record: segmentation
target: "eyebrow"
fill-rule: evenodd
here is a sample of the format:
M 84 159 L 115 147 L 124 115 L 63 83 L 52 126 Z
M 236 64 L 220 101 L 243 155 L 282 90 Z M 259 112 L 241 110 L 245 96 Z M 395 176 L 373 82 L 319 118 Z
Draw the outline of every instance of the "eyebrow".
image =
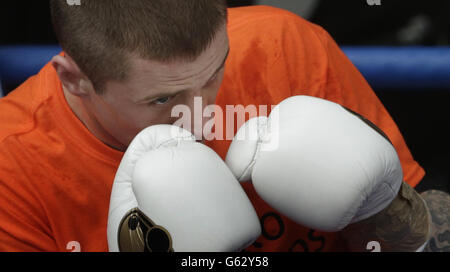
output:
M 163 93 L 153 94 L 142 99 L 136 102 L 139 103 L 140 103 L 153 100 L 162 97 L 173 96 L 184 91 L 186 91 L 186 89 L 185 89 L 172 93 Z M 208 80 L 208 83 L 225 65 L 226 61 L 228 58 L 230 50 L 230 48 L 228 48 L 226 55 L 222 63 L 216 70 L 213 74 Z

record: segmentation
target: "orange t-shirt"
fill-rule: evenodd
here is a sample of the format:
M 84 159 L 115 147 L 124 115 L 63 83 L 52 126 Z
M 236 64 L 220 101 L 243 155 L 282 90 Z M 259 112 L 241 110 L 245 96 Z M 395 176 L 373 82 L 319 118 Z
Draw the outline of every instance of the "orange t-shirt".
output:
M 0 251 L 108 251 L 106 232 L 110 193 L 115 174 L 123 154 L 105 145 L 88 131 L 71 110 L 64 97 L 61 84 L 52 66 L 48 64 L 0 102 Z M 367 83 L 326 32 L 321 28 L 283 10 L 261 6 L 230 9 L 228 26 L 231 52 L 227 61 L 224 81 L 218 95 L 216 103 L 225 109 L 225 105 L 275 105 L 290 96 L 302 94 L 324 98 L 341 104 L 361 114 L 379 126 L 389 137 L 397 149 L 403 166 L 405 181 L 414 186 L 424 177 L 424 171 L 414 160 L 394 122 Z M 308 229 L 296 224 L 273 209 L 257 196 L 250 183 L 245 183 L 244 187 L 256 209 L 263 226 L 263 234 L 247 251 L 317 251 L 344 250 L 344 246 L 335 233 L 325 233 Z M 228 140 L 207 142 L 223 159 L 230 144 Z

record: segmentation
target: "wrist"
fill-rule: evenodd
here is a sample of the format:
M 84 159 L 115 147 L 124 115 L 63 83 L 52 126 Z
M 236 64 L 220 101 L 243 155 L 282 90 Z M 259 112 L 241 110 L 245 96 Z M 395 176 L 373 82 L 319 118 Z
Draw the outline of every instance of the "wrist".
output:
M 431 235 L 431 217 L 425 202 L 417 192 L 407 184 L 404 181 L 395 199 L 384 209 L 380 212 L 364 220 L 348 225 L 341 233 L 348 246 L 351 251 L 366 251 L 366 246 L 369 242 L 374 241 L 379 243 L 382 251 L 399 251 L 414 252 L 421 248 L 429 239 Z

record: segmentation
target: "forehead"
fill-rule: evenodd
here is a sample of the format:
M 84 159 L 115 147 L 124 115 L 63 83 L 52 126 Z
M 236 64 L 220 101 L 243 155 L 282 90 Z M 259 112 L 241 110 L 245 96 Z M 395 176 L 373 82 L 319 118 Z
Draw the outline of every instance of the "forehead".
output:
M 222 64 L 223 59 L 228 51 L 228 44 L 229 42 L 226 27 L 222 27 L 218 32 L 215 38 L 211 43 L 209 47 L 194 60 L 190 61 L 183 61 L 183 60 L 168 62 L 162 62 L 151 60 L 147 60 L 134 56 L 131 57 L 130 62 L 129 80 L 127 80 L 127 84 L 133 89 L 137 89 L 148 88 L 152 89 L 157 88 L 167 88 L 193 84 L 197 81 L 200 81 L 209 75 Z

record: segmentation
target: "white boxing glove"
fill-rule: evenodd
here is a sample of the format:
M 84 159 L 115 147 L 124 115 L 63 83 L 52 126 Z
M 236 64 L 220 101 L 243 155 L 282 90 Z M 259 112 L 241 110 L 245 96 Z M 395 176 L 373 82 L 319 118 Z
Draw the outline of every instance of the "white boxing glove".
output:
M 318 98 L 305 96 L 295 96 L 287 99 L 275 107 L 269 117 L 259 117 L 251 119 L 238 131 L 231 145 L 226 158 L 226 162 L 240 181 L 252 180 L 256 192 L 271 206 L 300 224 L 315 229 L 325 231 L 338 231 L 350 224 L 367 218 L 379 212 L 388 206 L 397 195 L 403 179 L 402 168 L 397 154 L 393 146 L 385 135 L 371 123 L 363 118 L 335 103 Z
M 189 132 L 178 127 L 167 125 L 156 125 L 146 129 L 137 135 L 128 148 L 117 171 L 111 194 L 107 231 L 109 251 L 219 251 L 237 251 L 249 246 L 261 233 L 259 221 L 255 211 L 241 186 L 229 169 L 217 154 L 205 145 L 196 142 L 194 136 Z

